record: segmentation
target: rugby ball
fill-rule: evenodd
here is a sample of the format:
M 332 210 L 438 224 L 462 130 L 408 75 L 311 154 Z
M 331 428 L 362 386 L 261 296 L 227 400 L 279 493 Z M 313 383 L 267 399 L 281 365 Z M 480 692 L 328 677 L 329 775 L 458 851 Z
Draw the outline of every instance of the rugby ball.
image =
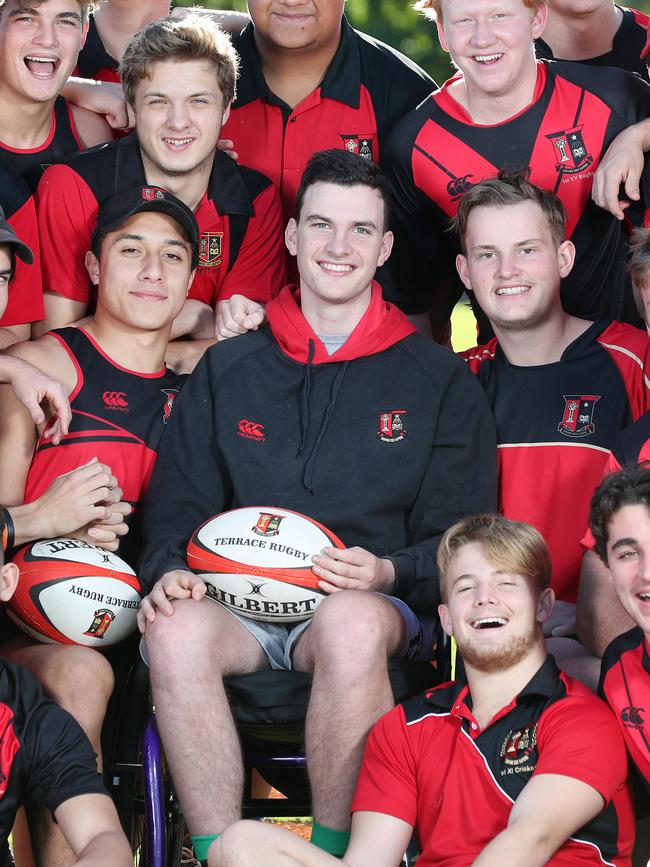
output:
M 225 512 L 205 522 L 194 533 L 187 547 L 187 563 L 192 570 L 203 575 L 208 587 L 208 596 L 241 615 L 268 622 L 287 623 L 299 622 L 311 617 L 325 594 L 318 586 L 318 579 L 311 570 L 313 556 L 327 546 L 341 548 L 346 547 L 337 536 L 318 522 L 302 514 L 277 507 L 246 507 Z
M 118 643 L 134 631 L 141 598 L 139 581 L 131 568 L 115 554 L 77 539 L 58 538 L 34 543 L 18 551 L 13 561 L 21 570 L 17 588 L 7 607 L 7 614 L 23 631 L 36 640 L 47 643 L 76 644 L 99 648 Z

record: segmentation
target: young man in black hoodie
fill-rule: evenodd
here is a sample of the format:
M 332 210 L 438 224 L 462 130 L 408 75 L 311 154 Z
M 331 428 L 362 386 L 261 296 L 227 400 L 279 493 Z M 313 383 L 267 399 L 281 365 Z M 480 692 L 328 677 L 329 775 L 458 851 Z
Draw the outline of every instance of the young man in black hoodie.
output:
M 393 237 L 386 229 L 388 190 L 382 170 L 364 158 L 338 150 L 319 153 L 309 161 L 286 233 L 288 250 L 297 257 L 301 288 L 287 287 L 267 306 L 268 326 L 208 351 L 189 380 L 164 439 L 145 508 L 146 542 L 139 575 L 148 592 L 139 617 L 145 636 L 160 730 L 198 858 L 205 859 L 211 842 L 239 816 L 243 775 L 238 742 L 221 682 L 222 675 L 274 667 L 314 672 L 306 739 L 315 821 L 313 841 L 331 853 L 342 854 L 347 844 L 350 803 L 366 734 L 378 717 L 393 705 L 386 662 L 390 656 L 431 656 L 433 616 L 438 600 L 436 554 L 439 537 L 458 517 L 493 507 L 495 492 L 495 439 L 492 419 L 480 388 L 454 355 L 421 337 L 398 309 L 383 301 L 373 273 L 389 256 Z M 237 617 L 205 597 L 205 583 L 188 569 L 184 554 L 189 536 L 202 521 L 224 509 L 269 503 L 306 513 L 340 535 L 348 549 L 326 549 L 314 559 L 313 570 L 327 594 L 311 621 L 288 630 Z M 255 422 L 263 437 L 246 434 L 242 419 Z

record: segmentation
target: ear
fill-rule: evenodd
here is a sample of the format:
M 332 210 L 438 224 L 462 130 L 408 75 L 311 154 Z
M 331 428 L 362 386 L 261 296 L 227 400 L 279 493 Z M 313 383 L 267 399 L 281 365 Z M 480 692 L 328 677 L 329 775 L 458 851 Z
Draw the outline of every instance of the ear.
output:
M 449 49 L 448 44 L 444 31 L 444 24 L 439 17 L 436 20 L 436 27 L 440 44 L 442 48 L 445 52 L 449 53 Z
M 92 251 L 87 251 L 85 258 L 85 265 L 93 285 L 97 286 L 99 282 L 99 263 L 97 258 Z
M 19 571 L 17 566 L 13 563 L 6 563 L 0 570 L 0 601 L 4 602 L 8 602 L 14 594 L 19 578 Z
M 296 241 L 297 233 L 297 224 L 295 219 L 291 218 L 288 223 L 285 232 L 285 243 L 289 253 L 293 256 L 297 256 L 297 245 Z
M 377 264 L 377 267 L 382 266 L 390 256 L 393 247 L 394 239 L 394 235 L 390 230 L 384 233 Z
M 221 125 L 225 125 L 230 115 L 231 107 L 231 103 L 229 103 L 224 109 L 223 111 Z
M 555 601 L 555 594 L 551 588 L 546 588 L 540 595 L 537 605 L 537 613 L 536 618 L 538 623 L 542 624 L 551 616 Z
M 533 39 L 539 38 L 542 34 L 546 26 L 548 14 L 547 2 L 540 2 L 536 8 L 532 23 L 532 33 Z
M 558 248 L 558 261 L 561 278 L 565 278 L 571 272 L 575 260 L 576 252 L 575 245 L 569 240 L 565 240 Z
M 80 50 L 85 46 L 86 41 L 89 30 L 89 20 L 88 17 L 82 27 L 82 36 Z
M 438 606 L 438 613 L 441 625 L 448 636 L 453 636 L 453 627 L 450 615 L 449 610 L 446 604 L 443 603 Z
M 456 268 L 460 278 L 467 291 L 472 291 L 472 288 L 468 268 L 468 264 L 466 256 L 462 254 L 458 254 L 456 258 Z

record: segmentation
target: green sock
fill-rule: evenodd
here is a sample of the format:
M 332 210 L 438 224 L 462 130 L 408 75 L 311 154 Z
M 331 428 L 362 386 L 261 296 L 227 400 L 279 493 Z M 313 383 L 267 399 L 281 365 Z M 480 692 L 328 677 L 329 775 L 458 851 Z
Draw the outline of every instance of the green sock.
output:
M 342 857 L 347 849 L 350 837 L 350 830 L 343 831 L 326 827 L 314 822 L 312 828 L 311 839 L 311 843 L 319 848 L 335 857 Z
M 210 846 L 221 834 L 213 834 L 211 835 L 192 835 L 191 838 L 195 856 L 200 861 L 207 861 L 208 850 Z

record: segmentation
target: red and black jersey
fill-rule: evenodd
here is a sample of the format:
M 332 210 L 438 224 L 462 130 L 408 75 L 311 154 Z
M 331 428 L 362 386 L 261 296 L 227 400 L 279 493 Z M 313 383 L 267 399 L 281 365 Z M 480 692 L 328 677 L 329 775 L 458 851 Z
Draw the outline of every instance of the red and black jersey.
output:
M 606 149 L 621 130 L 645 118 L 650 104 L 650 84 L 623 70 L 591 67 L 573 63 L 540 61 L 534 99 L 527 108 L 501 124 L 477 126 L 450 93 L 448 82 L 398 124 L 389 141 L 387 159 L 395 190 L 394 214 L 395 246 L 381 278 L 386 295 L 408 313 L 424 313 L 434 306 L 438 318 L 448 317 L 463 288 L 457 280 L 458 291 L 444 292 L 434 283 L 441 270 L 441 258 L 450 264 L 458 251 L 455 241 L 444 233 L 463 193 L 478 181 L 495 176 L 500 168 L 517 170 L 529 167 L 533 183 L 557 193 L 568 211 L 567 233 L 577 248 L 576 262 L 570 275 L 563 281 L 562 298 L 566 311 L 589 319 L 601 315 L 639 325 L 641 321 L 632 296 L 630 279 L 625 270 L 625 236 L 623 224 L 591 201 L 592 178 Z M 643 222 L 641 212 L 634 221 Z
M 118 83 L 121 81 L 119 73 L 119 62 L 108 53 L 101 40 L 95 23 L 94 16 L 90 15 L 88 23 L 88 29 L 85 42 L 78 56 L 78 62 L 73 74 L 78 75 L 85 78 Z
M 44 314 L 43 305 L 41 267 L 36 211 L 32 194 L 24 181 L 0 158 L 0 204 L 7 220 L 21 240 L 28 244 L 34 254 L 34 264 L 28 265 L 15 256 L 15 272 L 9 287 L 7 308 L 0 317 L 0 326 L 6 326 L 24 324 L 42 319 Z
M 646 41 L 650 16 L 637 10 L 618 6 L 624 16 L 613 40 L 612 50 L 596 57 L 578 61 L 573 61 L 593 66 L 615 67 L 637 73 L 647 80 L 648 76 L 648 69 L 641 57 Z M 542 38 L 535 40 L 536 54 L 538 58 L 552 60 L 556 59 L 551 48 Z
M 43 144 L 36 148 L 26 149 L 16 149 L 0 141 L 0 157 L 23 178 L 33 194 L 43 173 L 48 166 L 59 162 L 69 155 L 84 148 L 77 132 L 71 105 L 60 95 L 56 100 L 52 117 L 52 124 L 47 138 Z
M 640 463 L 650 460 L 650 412 L 646 412 L 643 416 L 623 431 L 614 446 L 607 467 L 607 473 L 614 472 L 629 464 Z
M 552 585 L 558 599 L 576 602 L 582 551 L 580 544 L 587 524 L 591 495 L 599 483 L 611 449 L 620 431 L 650 409 L 650 384 L 646 375 L 650 368 L 650 340 L 646 333 L 627 325 L 600 319 L 569 345 L 558 362 L 539 366 L 517 366 L 509 363 L 496 339 L 484 346 L 462 353 L 486 391 L 497 425 L 500 511 L 508 518 L 532 523 L 543 535 L 551 552 L 553 564 Z
M 646 784 L 650 787 L 650 660 L 647 643 L 641 628 L 636 627 L 613 640 L 607 648 L 602 658 L 599 693 L 610 705 L 621 728 L 627 748 L 635 765 Z
M 241 163 L 253 167 L 271 178 L 281 192 L 285 218 L 293 217 L 296 192 L 307 161 L 315 151 L 333 148 L 347 149 L 377 162 L 381 159 L 388 134 L 399 119 L 431 93 L 436 85 L 424 71 L 403 55 L 371 37 L 353 30 L 343 17 L 340 43 L 320 85 L 293 109 L 271 92 L 264 78 L 251 24 L 232 40 L 241 58 L 241 70 L 237 85 L 237 95 L 222 135 L 233 140 Z
M 282 213 L 278 195 L 270 180 L 258 172 L 238 165 L 222 152 L 216 151 L 208 188 L 195 213 L 201 234 L 198 269 L 188 296 L 210 305 L 238 293 L 263 303 L 275 295 L 285 281 L 285 266 Z M 84 262 L 99 206 L 120 191 L 147 184 L 137 136 L 133 134 L 120 140 L 96 146 L 48 169 L 39 185 L 36 198 L 41 244 L 44 289 L 87 304 L 91 299 L 91 286 Z
M 36 679 L 22 667 L 3 659 L 0 663 L 0 851 L 2 851 L 11 831 L 18 807 L 28 799 L 44 804 L 52 813 L 62 804 L 74 797 L 87 794 L 107 794 L 97 771 L 95 755 L 87 738 L 71 715 L 43 696 L 42 688 Z
M 42 436 L 37 445 L 26 481 L 24 502 L 31 502 L 43 494 L 57 477 L 78 467 L 95 457 L 110 467 L 123 491 L 123 500 L 132 504 L 139 521 L 140 504 L 156 460 L 159 442 L 172 411 L 174 400 L 187 377 L 177 375 L 165 367 L 155 374 L 144 374 L 122 368 L 110 359 L 88 333 L 81 329 L 69 327 L 50 332 L 60 343 L 70 357 L 77 371 L 77 383 L 69 398 L 72 410 L 72 419 L 69 432 L 57 446 Z M 131 529 L 125 540 L 127 553 L 139 554 L 134 535 Z
M 610 710 L 586 687 L 560 672 L 550 656 L 519 695 L 482 729 L 472 713 L 471 695 L 465 682 L 455 682 L 442 685 L 391 710 L 370 731 L 351 811 L 372 811 L 393 816 L 415 827 L 420 844 L 419 867 L 469 867 L 497 834 L 506 829 L 513 805 L 530 779 L 537 775 L 554 774 L 579 780 L 599 792 L 606 804 L 602 812 L 578 831 L 546 862 L 553 867 L 584 865 L 629 865 L 634 836 L 634 813 L 627 783 L 627 760 L 624 744 Z

